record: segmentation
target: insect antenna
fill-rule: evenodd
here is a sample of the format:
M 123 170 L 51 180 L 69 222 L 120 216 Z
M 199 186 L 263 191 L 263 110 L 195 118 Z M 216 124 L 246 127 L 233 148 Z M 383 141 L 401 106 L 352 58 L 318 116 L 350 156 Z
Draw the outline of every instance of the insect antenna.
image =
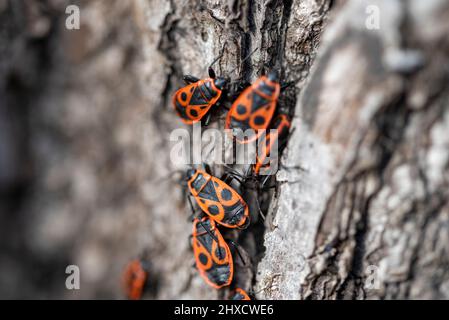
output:
M 217 58 L 215 58 L 209 66 L 208 68 L 210 69 L 219 59 L 221 59 L 224 54 L 224 51 L 227 43 L 225 43 L 222 48 L 221 51 L 221 52 Z
M 192 202 L 191 197 L 189 194 L 187 197 L 192 213 L 189 219 L 189 220 L 193 221 L 194 217 L 195 217 L 195 215 L 199 218 L 201 218 L 202 214 L 201 213 L 197 214 L 195 212 L 194 206 Z
M 243 63 L 244 62 L 252 56 L 259 48 L 257 46 L 253 51 L 246 56 L 240 63 Z M 239 65 L 237 66 L 228 73 L 231 74 L 239 67 Z
M 228 240 L 229 243 L 235 248 L 238 255 L 240 259 L 246 267 L 246 263 L 239 249 L 240 246 L 232 240 Z

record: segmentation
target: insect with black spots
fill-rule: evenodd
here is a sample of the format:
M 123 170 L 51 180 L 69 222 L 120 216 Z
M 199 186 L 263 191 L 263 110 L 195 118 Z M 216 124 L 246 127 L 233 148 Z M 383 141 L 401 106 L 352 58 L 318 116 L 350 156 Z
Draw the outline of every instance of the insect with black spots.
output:
M 177 90 L 174 94 L 172 100 L 174 108 L 184 123 L 191 124 L 200 121 L 206 116 L 204 122 L 205 126 L 209 123 L 211 115 L 210 111 L 213 106 L 219 105 L 222 101 L 230 81 L 224 77 L 217 77 L 215 72 L 212 67 L 222 56 L 223 52 L 212 62 L 208 69 L 209 78 L 201 79 L 191 75 L 184 75 L 183 80 L 187 85 Z M 249 58 L 257 49 L 256 49 L 241 61 L 242 62 Z M 231 74 L 235 69 L 230 72 Z
M 277 100 L 280 93 L 280 87 L 278 73 L 272 70 L 267 76 L 264 75 L 259 78 L 250 86 L 245 89 L 233 103 L 230 110 L 227 115 L 225 129 L 240 129 L 244 132 L 249 129 L 252 129 L 251 134 L 247 136 L 240 137 L 236 136 L 236 141 L 240 143 L 248 143 L 258 138 L 263 130 L 267 129 L 270 123 L 276 108 Z
M 232 255 L 228 245 L 217 228 L 215 222 L 206 216 L 200 219 L 195 217 L 193 224 L 192 245 L 197 268 L 201 276 L 208 284 L 217 289 L 230 285 L 233 277 L 234 268 Z
M 122 283 L 123 281 L 123 287 L 126 297 L 131 300 L 138 300 L 142 297 L 145 287 L 147 283 L 149 272 L 149 268 L 148 264 L 144 261 L 136 259 L 129 262 L 124 271 L 123 276 Z
M 187 184 L 189 191 L 202 211 L 206 213 L 209 217 L 219 224 L 229 228 L 238 228 L 242 229 L 247 227 L 250 222 L 248 206 L 239 193 L 230 186 L 227 182 L 235 177 L 231 174 L 226 174 L 220 179 L 210 174 L 206 167 L 206 171 L 195 169 L 189 169 L 186 174 Z
M 266 75 L 261 75 L 254 83 L 246 88 L 237 98 L 232 105 L 226 117 L 225 128 L 233 130 L 234 139 L 239 143 L 244 144 L 249 143 L 259 138 L 269 127 L 275 113 L 280 92 L 295 82 L 291 82 L 281 85 L 279 82 L 279 76 L 277 71 L 273 70 Z M 242 135 L 241 133 L 247 133 Z
M 190 75 L 185 75 L 184 80 L 188 85 L 176 91 L 173 97 L 173 104 L 176 111 L 181 118 L 182 121 L 187 124 L 192 124 L 201 120 L 208 112 L 212 107 L 218 103 L 222 95 L 224 89 L 227 83 L 226 79 L 222 77 L 216 77 L 212 68 L 209 68 L 209 78 L 205 79 L 200 79 Z M 208 122 L 210 117 L 205 121 Z

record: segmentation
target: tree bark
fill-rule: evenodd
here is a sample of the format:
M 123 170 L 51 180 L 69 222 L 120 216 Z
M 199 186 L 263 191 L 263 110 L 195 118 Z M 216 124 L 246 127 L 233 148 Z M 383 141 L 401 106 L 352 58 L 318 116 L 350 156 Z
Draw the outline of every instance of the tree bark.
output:
M 445 35 L 449 6 L 443 1 L 427 2 L 419 5 L 413 1 L 356 1 L 346 3 L 327 28 L 312 72 L 297 104 L 296 130 L 290 140 L 285 160 L 287 166 L 298 165 L 305 169 L 298 172 L 279 172 L 278 179 L 282 181 L 274 209 L 276 229 L 266 235 L 267 254 L 259 265 L 258 284 L 263 298 L 284 299 L 367 299 L 448 298 L 448 202 L 448 87 L 446 66 L 448 43 Z M 366 27 L 365 12 L 368 5 L 376 5 L 380 13 L 380 30 L 371 30 Z
M 147 299 L 224 299 L 228 292 L 210 289 L 192 267 L 194 260 L 189 244 L 189 213 L 171 158 L 170 132 L 183 126 L 171 106 L 171 94 L 182 85 L 183 73 L 206 78 L 208 65 L 223 51 L 223 55 L 214 66 L 217 74 L 252 82 L 265 70 L 281 66 L 281 81 L 295 83 L 282 94 L 278 104 L 294 112 L 293 132 L 283 156 L 275 190 L 259 195 L 262 208 L 269 208 L 269 216 L 241 233 L 230 233 L 241 245 L 248 264 L 236 260 L 236 282 L 263 299 L 343 299 L 448 298 L 448 188 L 449 170 L 448 51 L 449 8 L 444 1 L 371 0 L 357 1 L 304 0 L 159 1 L 153 0 L 113 1 L 74 1 L 81 11 L 81 30 L 68 30 L 65 26 L 67 1 L 0 1 L 0 99 L 0 124 L 5 132 L 0 138 L 1 233 L 6 239 L 0 246 L 0 296 L 28 298 L 121 298 L 120 277 L 125 263 L 138 255 L 151 263 Z M 72 291 L 65 288 L 65 266 L 72 264 L 81 267 L 81 289 Z M 379 29 L 368 26 L 374 14 L 366 8 L 379 9 Z M 225 121 L 218 118 L 210 127 L 222 129 Z M 242 61 L 257 47 L 251 58 Z

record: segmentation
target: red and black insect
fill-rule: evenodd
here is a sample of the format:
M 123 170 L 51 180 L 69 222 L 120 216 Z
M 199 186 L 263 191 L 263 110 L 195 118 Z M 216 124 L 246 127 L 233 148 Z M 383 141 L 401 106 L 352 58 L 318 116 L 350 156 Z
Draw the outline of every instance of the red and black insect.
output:
M 268 128 L 276 109 L 277 102 L 281 88 L 277 71 L 271 71 L 267 76 L 263 75 L 250 86 L 245 89 L 233 103 L 230 110 L 227 115 L 225 129 L 238 129 L 247 134 L 242 136 L 234 135 L 237 142 L 242 143 L 248 143 L 257 139 L 262 134 L 263 130 Z M 252 131 L 246 131 L 250 129 Z
M 192 124 L 199 121 L 208 113 L 212 106 L 216 105 L 220 99 L 227 82 L 226 78 L 220 77 L 216 77 L 214 70 L 209 66 L 209 78 L 205 79 L 200 79 L 190 75 L 185 75 L 184 80 L 188 86 L 179 89 L 173 96 L 173 105 L 176 111 L 184 123 L 188 124 Z
M 220 179 L 205 171 L 194 169 L 189 169 L 186 174 L 188 189 L 198 205 L 209 217 L 219 224 L 229 228 L 245 228 L 249 223 L 249 210 L 247 205 L 239 193 L 226 183 L 234 177 L 230 174 L 226 174 Z
M 184 75 L 183 79 L 187 86 L 181 88 L 175 92 L 172 99 L 174 108 L 185 124 L 192 124 L 201 120 L 207 115 L 205 122 L 206 126 L 210 119 L 211 112 L 209 112 L 213 105 L 217 105 L 223 100 L 224 94 L 230 81 L 224 77 L 217 77 L 214 70 L 212 69 L 212 65 L 220 59 L 223 53 L 212 62 L 208 69 L 209 78 L 204 79 L 200 79 L 194 76 L 188 75 Z M 249 58 L 257 49 L 256 49 L 241 61 L 242 62 Z M 235 69 L 230 72 L 231 74 Z
M 262 168 L 269 167 L 271 163 L 265 163 L 267 158 L 269 157 L 275 142 L 277 142 L 278 150 L 282 149 L 284 142 L 288 136 L 291 125 L 291 122 L 288 116 L 284 114 L 281 114 L 273 120 L 272 128 L 276 130 L 275 132 L 267 131 L 260 145 L 261 149 L 258 153 L 256 157 L 256 162 L 253 167 L 253 171 L 255 175 L 259 175 Z
M 217 289 L 230 285 L 233 278 L 234 268 L 232 255 L 228 245 L 217 228 L 214 220 L 207 217 L 200 218 L 195 218 L 193 224 L 192 245 L 196 263 L 196 266 L 201 276 L 208 284 Z
M 246 293 L 246 291 L 240 288 L 236 288 L 231 294 L 229 298 L 229 300 L 251 300 L 250 296 Z
M 148 267 L 146 263 L 140 260 L 136 259 L 128 263 L 123 274 L 123 287 L 125 294 L 127 298 L 133 300 L 137 300 L 141 299 L 143 293 L 147 282 L 148 276 Z

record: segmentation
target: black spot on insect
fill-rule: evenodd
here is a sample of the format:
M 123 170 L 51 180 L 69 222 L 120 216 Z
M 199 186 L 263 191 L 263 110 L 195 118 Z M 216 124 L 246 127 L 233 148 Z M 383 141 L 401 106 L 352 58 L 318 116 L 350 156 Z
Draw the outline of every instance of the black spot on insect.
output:
M 225 284 L 228 280 L 228 274 L 224 273 L 220 274 L 216 275 L 218 276 L 214 276 L 216 277 L 215 281 L 217 285 L 221 285 Z
M 223 189 L 221 193 L 221 196 L 223 200 L 228 201 L 232 199 L 232 193 L 227 189 Z
M 266 147 L 269 148 L 270 147 L 270 143 L 271 137 L 269 134 L 266 138 Z
M 257 125 L 261 125 L 265 123 L 265 118 L 261 116 L 256 116 L 254 120 L 254 123 Z
M 208 261 L 208 257 L 205 254 L 201 253 L 200 252 L 198 259 L 199 257 L 199 262 L 200 260 L 201 264 L 206 265 Z
M 197 110 L 193 109 L 190 111 L 190 112 L 193 117 L 197 117 L 198 115 L 198 114 Z
M 215 251 L 215 256 L 219 258 L 221 260 L 225 258 L 226 256 L 226 252 L 225 248 L 221 247 L 217 247 Z
M 213 215 L 217 215 L 219 212 L 219 210 L 217 206 L 215 205 L 210 205 L 208 208 L 209 213 Z
M 239 104 L 237 107 L 237 113 L 241 115 L 246 113 L 246 107 L 243 105 Z
M 187 94 L 184 92 L 182 92 L 181 95 L 181 99 L 184 101 L 188 100 L 187 99 Z

